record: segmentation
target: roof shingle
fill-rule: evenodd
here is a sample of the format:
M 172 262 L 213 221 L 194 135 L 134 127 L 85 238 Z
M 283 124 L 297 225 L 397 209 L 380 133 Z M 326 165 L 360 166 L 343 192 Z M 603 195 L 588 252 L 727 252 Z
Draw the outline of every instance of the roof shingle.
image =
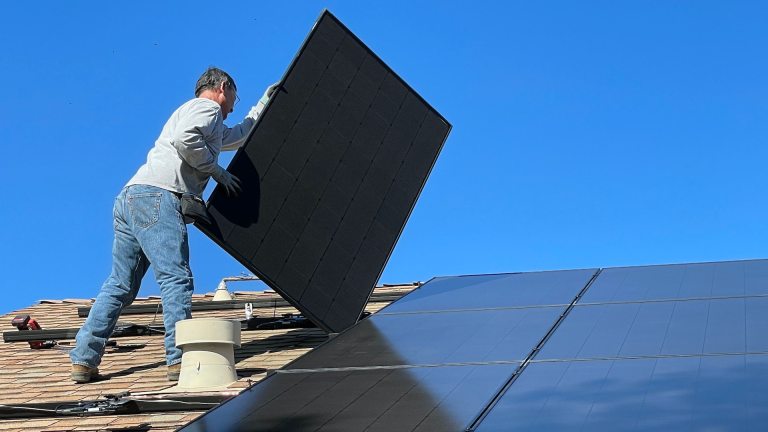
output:
M 150 336 L 116 338 L 117 346 L 107 348 L 99 369 L 103 378 L 87 384 L 76 384 L 70 380 L 70 362 L 67 351 L 74 346 L 74 341 L 59 341 L 59 345 L 51 349 L 32 350 L 27 343 L 3 343 L 3 354 L 0 358 L 0 404 L 9 405 L 31 403 L 82 401 L 98 399 L 106 395 L 129 391 L 133 393 L 159 391 L 174 384 L 167 381 L 162 334 Z M 241 390 L 264 378 L 269 370 L 278 369 L 327 340 L 327 334 L 319 328 L 245 331 L 241 334 L 242 346 L 235 349 L 235 360 L 239 380 L 231 385 L 230 389 Z M 35 430 L 46 431 L 95 430 L 116 430 L 144 425 L 154 431 L 174 430 L 200 416 L 204 411 L 143 414 L 126 416 L 112 415 L 85 417 L 62 416 L 40 419 L 24 419 L 0 420 L 0 431 Z M 64 301 L 46 300 L 16 312 L 0 316 L 0 327 L 5 331 L 16 331 L 9 323 L 14 316 L 29 314 L 45 329 L 79 328 L 86 319 L 78 317 L 77 308 L 90 304 L 91 300 L 69 299 Z M 237 309 L 212 311 L 194 311 L 194 318 L 213 317 L 229 319 L 244 319 L 244 311 Z M 163 322 L 160 314 L 123 315 L 121 321 L 139 324 L 157 324 Z M 416 284 L 379 286 L 374 293 L 398 296 L 410 292 Z M 293 307 L 255 308 L 253 314 L 259 316 L 280 316 L 287 313 L 298 313 Z M 250 299 L 259 300 L 281 298 L 273 293 L 237 291 L 234 298 L 238 300 Z M 373 313 L 385 306 L 388 302 L 370 302 L 365 310 Z M 138 299 L 133 303 L 140 305 L 160 304 L 156 297 Z M 193 301 L 211 300 L 212 294 L 194 296 Z

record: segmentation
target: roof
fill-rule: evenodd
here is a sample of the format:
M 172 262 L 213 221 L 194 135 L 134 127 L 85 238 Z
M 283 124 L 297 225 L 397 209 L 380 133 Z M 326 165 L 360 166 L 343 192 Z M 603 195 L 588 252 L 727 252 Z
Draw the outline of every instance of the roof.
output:
M 167 379 L 162 335 L 116 338 L 117 346 L 108 348 L 99 367 L 100 373 L 105 379 L 85 384 L 76 384 L 70 380 L 70 362 L 67 350 L 74 345 L 74 340 L 63 340 L 53 349 L 31 349 L 27 343 L 3 343 L 0 359 L 0 403 L 8 405 L 16 404 L 94 400 L 106 395 L 129 391 L 133 393 L 160 390 L 173 385 Z M 239 380 L 229 388 L 239 391 L 264 378 L 268 371 L 277 369 L 313 349 L 329 337 L 321 328 L 272 330 L 242 331 L 242 346 L 235 349 L 235 361 Z M 202 415 L 204 411 L 178 412 L 164 413 L 77 417 L 53 417 L 41 419 L 13 420 L 0 420 L 0 431 L 23 430 L 56 431 L 117 430 L 138 430 L 171 431 Z M 63 300 L 42 300 L 33 306 L 0 316 L 0 327 L 5 331 L 15 331 L 10 322 L 14 316 L 29 314 L 45 329 L 79 328 L 86 318 L 78 318 L 77 307 L 90 306 L 92 299 L 67 299 Z M 384 301 L 370 301 L 365 310 L 374 313 L 389 303 L 392 297 L 410 292 L 417 284 L 379 286 L 375 289 L 374 294 L 385 294 Z M 244 311 L 236 309 L 213 311 L 193 311 L 194 318 L 211 317 L 234 319 L 244 319 Z M 137 324 L 162 324 L 161 314 L 123 315 L 120 320 Z M 237 300 L 260 300 L 279 299 L 276 293 L 236 291 L 233 298 Z M 286 313 L 298 313 L 291 307 L 253 309 L 254 316 L 279 316 Z M 159 305 L 159 297 L 137 298 L 133 305 Z M 203 295 L 194 295 L 193 301 L 211 300 L 213 293 Z

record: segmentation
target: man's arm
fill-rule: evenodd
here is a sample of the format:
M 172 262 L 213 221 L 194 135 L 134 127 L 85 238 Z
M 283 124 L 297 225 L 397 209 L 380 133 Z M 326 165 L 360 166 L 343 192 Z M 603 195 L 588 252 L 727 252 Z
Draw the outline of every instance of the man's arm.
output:
M 218 107 L 202 103 L 193 105 L 188 112 L 183 115 L 174 130 L 171 142 L 185 162 L 197 170 L 210 175 L 226 190 L 227 195 L 234 196 L 240 192 L 241 186 L 238 178 L 228 172 L 222 167 L 218 165 L 217 160 L 207 145 L 206 138 L 211 139 L 217 124 L 220 123 L 221 112 Z
M 235 150 L 242 146 L 256 121 L 256 119 L 263 109 L 264 106 L 260 100 L 256 106 L 252 107 L 246 118 L 242 122 L 231 128 L 225 127 L 223 131 L 222 147 L 222 151 L 230 151 Z
M 262 97 L 256 105 L 252 107 L 245 119 L 239 124 L 231 128 L 225 128 L 223 135 L 222 146 L 222 151 L 228 151 L 235 150 L 242 146 L 256 121 L 266 105 L 269 99 L 279 86 L 279 82 L 269 86 L 264 93 Z
M 218 168 L 217 159 L 206 144 L 206 138 L 211 136 L 219 119 L 220 111 L 217 107 L 207 103 L 197 103 L 190 106 L 189 111 L 181 115 L 178 123 L 172 132 L 171 143 L 185 162 L 197 170 L 209 174 L 214 174 Z

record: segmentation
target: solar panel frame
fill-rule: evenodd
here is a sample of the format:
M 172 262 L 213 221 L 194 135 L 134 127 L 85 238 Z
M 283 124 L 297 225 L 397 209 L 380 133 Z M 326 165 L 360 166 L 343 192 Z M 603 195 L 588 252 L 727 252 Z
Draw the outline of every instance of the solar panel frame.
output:
M 378 313 L 384 315 L 388 314 L 430 312 L 435 310 L 444 311 L 497 308 L 516 308 L 546 306 L 567 306 L 597 271 L 593 268 L 570 270 L 455 276 L 436 277 L 416 289 L 406 297 L 383 308 Z M 462 295 L 470 292 L 475 293 L 482 292 L 482 295 Z
M 452 127 L 448 122 L 329 11 L 323 11 L 281 80 L 282 87 L 268 103 L 244 145 L 234 156 L 228 169 L 244 181 L 244 191 L 236 198 L 228 198 L 218 185 L 207 202 L 214 224 L 196 223 L 197 227 L 321 328 L 331 332 L 340 332 L 356 323 L 399 238 Z
M 625 431 L 685 429 L 697 430 L 714 425 L 730 430 L 749 430 L 768 421 L 768 414 L 746 387 L 762 387 L 765 383 L 764 374 L 755 372 L 768 370 L 768 337 L 764 331 L 768 322 L 768 259 L 613 268 L 604 269 L 527 364 L 522 366 L 519 374 L 470 429 L 482 432 L 513 429 L 530 430 L 559 430 L 565 427 L 599 431 Z M 738 398 L 735 403 L 731 395 L 735 390 Z
M 742 260 L 731 261 L 607 268 L 603 269 L 601 276 L 585 295 L 580 303 L 593 303 L 683 299 L 757 295 L 768 295 L 768 260 Z

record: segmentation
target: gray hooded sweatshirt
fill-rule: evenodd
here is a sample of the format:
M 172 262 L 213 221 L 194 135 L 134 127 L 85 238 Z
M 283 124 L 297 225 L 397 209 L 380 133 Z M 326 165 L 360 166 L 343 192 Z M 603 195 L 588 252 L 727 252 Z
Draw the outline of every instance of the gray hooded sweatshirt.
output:
M 221 151 L 236 150 L 244 143 L 259 114 L 263 110 L 266 100 L 262 99 L 249 113 L 242 122 L 231 128 L 224 125 L 221 107 L 214 101 L 204 98 L 195 98 L 180 106 L 170 117 L 164 126 L 153 148 L 149 151 L 146 162 L 129 181 L 126 186 L 137 184 L 150 185 L 174 192 L 185 194 L 189 193 L 201 197 L 209 178 L 218 167 L 218 156 Z

